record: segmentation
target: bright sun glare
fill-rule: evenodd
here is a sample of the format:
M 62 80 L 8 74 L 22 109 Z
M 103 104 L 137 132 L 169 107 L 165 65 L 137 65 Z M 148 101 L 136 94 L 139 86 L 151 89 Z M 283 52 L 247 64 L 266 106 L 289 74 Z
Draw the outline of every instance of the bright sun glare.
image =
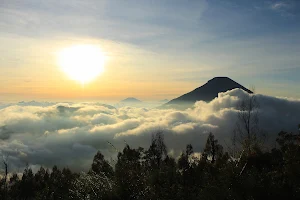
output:
M 96 46 L 92 45 L 76 45 L 64 49 L 59 52 L 58 57 L 58 64 L 61 68 L 71 79 L 79 81 L 83 84 L 92 80 L 102 73 L 104 69 L 104 62 L 105 58 L 100 48 Z

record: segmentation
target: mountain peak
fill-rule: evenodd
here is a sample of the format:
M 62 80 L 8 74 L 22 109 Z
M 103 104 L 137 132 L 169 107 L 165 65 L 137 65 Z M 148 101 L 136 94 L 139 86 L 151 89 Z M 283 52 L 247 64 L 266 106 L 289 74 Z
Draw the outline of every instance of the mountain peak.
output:
M 208 82 L 214 81 L 227 80 L 231 80 L 231 81 L 233 80 L 228 77 L 224 77 L 220 76 L 221 77 L 215 77 L 209 80 Z
M 127 98 L 122 100 L 121 102 L 124 103 L 140 103 L 143 102 L 138 99 L 133 97 L 129 97 Z
M 253 92 L 233 80 L 228 77 L 215 77 L 211 79 L 207 82 L 207 83 L 199 87 L 192 91 L 172 100 L 165 104 L 165 106 L 170 107 L 175 107 L 173 106 L 174 104 L 176 108 L 179 105 L 186 105 L 183 107 L 189 107 L 195 103 L 196 101 L 200 101 L 200 100 L 208 102 L 212 100 L 218 96 L 218 93 L 223 92 L 237 88 L 239 88 L 249 93 Z

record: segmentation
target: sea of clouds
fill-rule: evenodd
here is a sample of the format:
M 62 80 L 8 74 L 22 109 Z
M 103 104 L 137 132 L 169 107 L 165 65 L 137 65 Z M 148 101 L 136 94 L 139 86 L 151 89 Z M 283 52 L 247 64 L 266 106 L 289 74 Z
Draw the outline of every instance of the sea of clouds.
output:
M 120 108 L 98 103 L 54 103 L 22 102 L 17 104 L 1 105 L 0 110 L 0 156 L 8 160 L 10 171 L 22 171 L 26 164 L 37 170 L 40 166 L 49 167 L 56 165 L 63 167 L 68 167 L 77 171 L 89 169 L 94 155 L 98 149 L 112 162 L 118 152 L 127 144 L 133 147 L 141 146 L 147 148 L 151 141 L 151 135 L 157 131 L 162 130 L 170 153 L 176 156 L 185 148 L 186 144 L 192 144 L 197 152 L 202 150 L 209 132 L 213 132 L 219 141 L 224 144 L 230 140 L 237 121 L 237 104 L 248 94 L 238 88 L 224 93 L 219 93 L 218 97 L 208 103 L 200 101 L 195 103 L 194 107 L 183 111 L 168 109 L 160 109 L 138 108 L 125 106 Z M 260 105 L 259 112 L 259 124 L 267 133 L 272 140 L 280 130 L 297 131 L 300 120 L 300 100 L 267 96 L 256 94 L 256 98 Z

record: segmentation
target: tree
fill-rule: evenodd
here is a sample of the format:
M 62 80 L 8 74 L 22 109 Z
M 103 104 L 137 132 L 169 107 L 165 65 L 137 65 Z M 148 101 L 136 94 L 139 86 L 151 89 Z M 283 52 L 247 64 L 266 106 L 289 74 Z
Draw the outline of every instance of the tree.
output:
M 92 171 L 88 173 L 82 172 L 72 181 L 72 185 L 70 189 L 70 199 L 79 200 L 96 200 L 100 199 L 105 200 L 109 200 L 114 199 L 114 190 L 115 186 L 113 181 L 102 174 L 98 174 Z
M 205 147 L 203 152 L 203 156 L 206 160 L 209 156 L 211 158 L 211 162 L 212 164 L 215 163 L 216 159 L 217 159 L 223 155 L 223 147 L 219 144 L 218 143 L 218 139 L 217 141 L 212 133 L 210 133 L 207 139 Z
M 233 145 L 236 146 L 235 142 L 238 141 L 243 147 L 247 154 L 248 155 L 249 155 L 257 148 L 259 144 L 261 139 L 264 139 L 260 129 L 259 128 L 259 116 L 258 118 L 259 110 L 259 104 L 254 94 L 245 94 L 244 98 L 240 101 L 237 107 L 238 111 L 238 119 L 236 124 L 236 128 L 234 131 L 234 139 Z
M 35 180 L 36 196 L 35 198 L 38 200 L 47 199 L 47 198 L 49 194 L 49 179 L 50 177 L 48 169 L 46 169 L 42 167 L 40 167 L 39 172 L 38 170 L 34 177 Z
M 190 167 L 190 157 L 192 156 L 193 152 L 193 148 L 191 144 L 188 144 L 186 147 L 186 152 L 183 152 L 180 157 L 178 161 L 178 167 L 182 172 L 187 171 Z
M 11 198 L 9 199 L 20 199 L 20 192 L 21 194 L 20 189 L 21 189 L 20 185 L 21 181 L 19 177 L 15 172 L 10 179 L 9 182 L 9 195 L 7 195 Z
M 49 194 L 50 199 L 63 199 L 64 195 L 63 186 L 63 179 L 61 170 L 56 166 L 54 166 L 50 175 L 49 182 Z
M 152 141 L 150 146 L 146 153 L 146 159 L 148 160 L 149 164 L 149 166 L 156 169 L 157 168 L 159 168 L 162 161 L 167 155 L 167 148 L 165 144 L 164 139 L 163 133 L 162 131 L 158 131 L 155 135 L 152 135 Z
M 196 182 L 197 182 L 198 177 L 197 177 L 195 169 L 196 165 L 194 165 L 194 161 L 192 157 L 194 152 L 191 144 L 187 144 L 185 152 L 183 152 L 178 160 L 179 178 L 178 182 L 179 182 L 180 187 L 179 195 L 180 199 L 194 199 L 197 195 L 195 188 L 198 186 Z
M 105 160 L 103 155 L 99 150 L 94 157 L 92 165 L 91 170 L 97 174 L 102 174 L 108 177 L 109 178 L 111 178 L 113 175 L 114 174 L 112 166 Z
M 166 200 L 170 199 L 174 200 L 178 199 L 179 194 L 178 196 L 179 183 L 178 185 L 179 180 L 178 179 L 179 175 L 176 161 L 175 160 L 175 159 L 170 156 L 166 156 L 162 163 L 162 167 L 161 171 L 162 171 L 159 175 L 161 181 L 160 188 L 160 193 L 158 193 L 159 197 L 155 199 L 162 199 Z
M 128 199 L 144 199 L 148 192 L 146 187 L 147 181 L 147 176 L 145 171 L 142 165 L 143 148 L 133 149 L 128 146 L 130 145 L 126 145 L 122 152 L 118 152 L 118 159 L 115 167 L 115 171 L 117 186 L 117 191 L 120 198 L 125 200 Z
M 281 154 L 282 152 L 282 157 L 283 165 L 282 165 L 280 170 L 282 170 L 283 174 L 283 187 L 288 188 L 290 194 L 293 194 L 293 196 L 296 195 L 298 200 L 300 197 L 300 135 L 298 134 L 289 133 L 282 131 L 278 134 L 277 142 L 280 146 Z
M 163 165 L 162 166 L 163 161 L 167 156 L 167 148 L 164 141 L 163 133 L 162 131 L 158 131 L 155 135 L 152 135 L 152 140 L 151 144 L 149 148 L 145 153 L 145 167 L 147 172 L 147 176 L 149 179 L 149 184 L 151 188 L 151 195 L 150 199 L 153 198 L 157 197 L 162 195 L 162 191 L 161 185 L 165 183 L 162 182 L 164 181 L 161 175 L 162 175 L 163 171 L 162 169 Z
M 112 199 L 113 197 L 114 182 L 113 181 L 114 175 L 114 171 L 111 165 L 105 159 L 103 154 L 99 150 L 94 157 L 92 165 L 90 171 L 87 173 L 81 173 L 78 177 L 74 179 L 74 176 L 71 176 L 74 181 L 72 181 L 72 185 L 71 194 L 72 199 Z M 69 173 L 65 172 L 65 176 L 70 176 Z
M 5 158 L 3 158 L 3 162 L 5 171 L 4 180 L 3 179 L 4 183 L 4 200 L 7 198 L 7 184 L 8 170 L 8 164 L 7 157 Z
M 32 171 L 32 169 L 27 166 L 24 171 L 22 177 L 20 188 L 21 188 L 20 193 L 21 199 L 34 199 L 35 195 L 35 192 L 34 175 Z

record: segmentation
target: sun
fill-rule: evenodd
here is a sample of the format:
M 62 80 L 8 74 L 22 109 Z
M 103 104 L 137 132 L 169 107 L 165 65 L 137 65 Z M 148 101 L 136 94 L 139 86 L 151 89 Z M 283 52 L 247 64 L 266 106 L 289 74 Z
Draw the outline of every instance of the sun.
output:
M 58 64 L 63 71 L 72 79 L 80 82 L 83 84 L 90 81 L 94 79 L 98 76 L 104 71 L 104 67 L 105 57 L 102 51 L 98 46 L 92 45 L 75 45 L 62 49 L 58 54 Z

